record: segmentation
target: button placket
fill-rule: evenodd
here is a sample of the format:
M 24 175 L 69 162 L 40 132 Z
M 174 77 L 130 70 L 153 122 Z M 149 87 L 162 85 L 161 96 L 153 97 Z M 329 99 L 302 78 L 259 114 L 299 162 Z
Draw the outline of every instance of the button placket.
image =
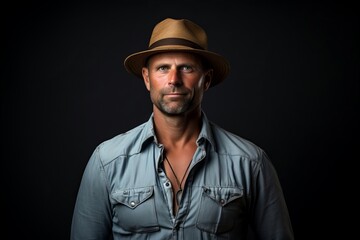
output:
M 165 188 L 171 188 L 171 183 L 168 181 L 167 180 L 164 184 Z

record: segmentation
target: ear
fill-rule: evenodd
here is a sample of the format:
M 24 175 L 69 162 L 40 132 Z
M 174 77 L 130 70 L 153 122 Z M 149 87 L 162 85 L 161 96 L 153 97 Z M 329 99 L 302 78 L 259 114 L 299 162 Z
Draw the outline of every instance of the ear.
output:
M 204 91 L 208 90 L 211 84 L 213 76 L 213 69 L 209 69 L 211 70 L 208 70 L 205 74 Z
M 149 75 L 149 71 L 147 67 L 143 67 L 142 70 L 142 74 L 145 85 L 148 91 L 150 91 L 150 86 Z

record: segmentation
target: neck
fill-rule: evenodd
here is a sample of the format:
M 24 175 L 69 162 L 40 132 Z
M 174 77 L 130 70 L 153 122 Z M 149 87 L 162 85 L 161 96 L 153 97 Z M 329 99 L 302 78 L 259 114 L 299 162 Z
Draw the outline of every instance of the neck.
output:
M 155 131 L 159 142 L 163 144 L 165 148 L 180 147 L 180 148 L 186 145 L 190 142 L 194 144 L 200 132 L 201 124 L 201 110 L 193 111 L 189 113 L 178 115 L 166 115 L 154 108 L 154 121 Z

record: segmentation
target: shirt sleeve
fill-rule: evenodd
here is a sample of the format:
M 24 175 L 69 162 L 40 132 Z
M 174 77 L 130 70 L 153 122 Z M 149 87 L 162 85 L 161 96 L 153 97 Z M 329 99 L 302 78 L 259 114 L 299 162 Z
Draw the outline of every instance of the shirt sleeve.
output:
M 84 171 L 77 196 L 73 214 L 70 240 L 103 240 L 111 238 L 111 234 L 112 221 L 108 190 L 106 185 L 104 169 L 101 163 L 99 153 L 99 149 L 97 148 L 92 155 Z
M 293 231 L 288 211 L 282 190 L 276 171 L 266 154 L 262 151 L 261 158 L 262 158 L 256 172 L 254 182 L 255 180 L 252 199 L 252 208 L 251 227 L 257 239 L 265 240 L 269 239 L 276 240 L 293 240 L 294 238 Z

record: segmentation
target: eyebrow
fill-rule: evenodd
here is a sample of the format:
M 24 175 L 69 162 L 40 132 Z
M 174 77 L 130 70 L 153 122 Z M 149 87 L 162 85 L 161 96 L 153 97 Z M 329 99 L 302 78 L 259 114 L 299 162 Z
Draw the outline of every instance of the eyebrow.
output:
M 178 64 L 177 63 L 176 67 L 189 66 L 196 67 L 194 66 L 200 65 L 201 67 L 201 64 L 198 64 L 194 62 L 183 62 Z M 165 62 L 161 62 L 160 63 L 152 64 L 156 67 L 163 66 L 171 66 L 174 64 Z

